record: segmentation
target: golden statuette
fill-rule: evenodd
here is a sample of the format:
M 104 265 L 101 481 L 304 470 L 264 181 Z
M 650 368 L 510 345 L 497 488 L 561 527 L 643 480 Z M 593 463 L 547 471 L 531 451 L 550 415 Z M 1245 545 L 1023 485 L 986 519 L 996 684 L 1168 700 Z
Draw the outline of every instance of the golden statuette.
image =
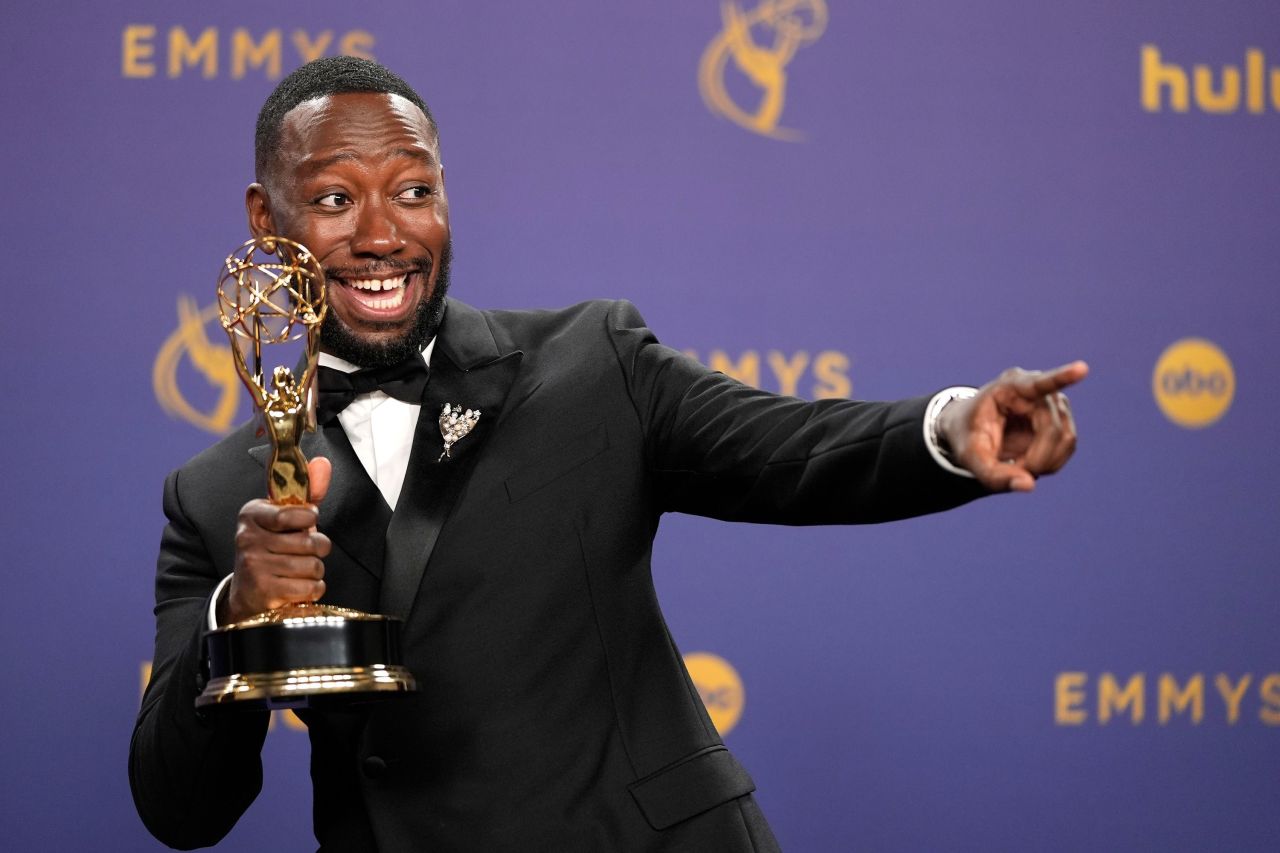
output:
M 310 501 L 306 461 L 298 446 L 303 431 L 312 427 L 310 393 L 318 359 L 320 327 L 326 313 L 325 278 L 320 265 L 305 247 L 281 237 L 249 241 L 226 259 L 218 285 L 218 305 L 221 323 L 230 338 L 235 368 L 262 414 L 274 448 L 269 467 L 268 496 L 276 504 L 302 504 Z M 296 378 L 287 366 L 274 367 L 269 382 L 264 374 L 262 359 L 264 345 L 282 344 L 304 339 L 303 374 Z
M 267 469 L 267 497 L 277 505 L 310 503 L 307 460 L 300 449 L 302 434 L 315 428 L 313 390 L 319 352 L 320 328 L 326 313 L 324 272 L 315 257 L 301 244 L 274 235 L 249 241 L 225 259 L 217 290 L 220 320 L 230 339 L 235 368 L 261 413 L 272 449 Z M 210 678 L 196 702 L 197 707 L 232 704 L 236 706 L 299 707 L 330 699 L 339 701 L 412 692 L 416 687 L 412 674 L 400 663 L 399 620 L 304 600 L 210 631 L 206 636 Z M 299 376 L 288 367 L 263 368 L 265 347 L 302 342 Z

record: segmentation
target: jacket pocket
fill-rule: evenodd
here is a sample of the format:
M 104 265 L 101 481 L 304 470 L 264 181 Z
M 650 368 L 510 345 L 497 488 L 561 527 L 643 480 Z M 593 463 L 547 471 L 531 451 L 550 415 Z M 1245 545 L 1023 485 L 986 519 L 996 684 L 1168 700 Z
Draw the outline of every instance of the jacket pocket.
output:
M 518 501 L 565 475 L 595 457 L 609 447 L 606 424 L 602 422 L 584 432 L 559 441 L 559 452 L 545 457 L 518 470 L 504 481 L 510 503 Z
M 747 795 L 755 790 L 754 782 L 746 771 L 724 746 L 718 745 L 697 752 L 630 785 L 629 790 L 649 823 L 655 830 L 662 830 L 737 798 Z

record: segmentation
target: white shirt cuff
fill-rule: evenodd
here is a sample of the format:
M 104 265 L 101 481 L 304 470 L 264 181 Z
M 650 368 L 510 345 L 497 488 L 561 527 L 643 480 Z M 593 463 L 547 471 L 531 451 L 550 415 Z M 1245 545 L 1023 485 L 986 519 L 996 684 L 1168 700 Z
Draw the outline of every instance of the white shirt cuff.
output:
M 233 575 L 229 573 L 217 586 L 214 591 L 209 604 L 207 618 L 208 630 L 216 630 L 219 626 L 216 615 L 217 605 L 228 585 Z
M 970 478 L 974 476 L 970 471 L 954 464 L 949 454 L 942 449 L 938 433 L 938 422 L 941 412 L 948 404 L 957 399 L 968 399 L 977 395 L 977 389 L 969 386 L 953 386 L 938 393 L 928 403 L 923 423 L 924 440 L 933 459 L 944 469 L 954 474 Z

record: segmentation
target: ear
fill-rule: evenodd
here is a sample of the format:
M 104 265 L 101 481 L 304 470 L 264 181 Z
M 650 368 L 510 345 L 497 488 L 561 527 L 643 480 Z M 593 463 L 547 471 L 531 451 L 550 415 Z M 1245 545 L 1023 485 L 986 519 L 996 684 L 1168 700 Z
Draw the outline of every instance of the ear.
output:
M 270 201 L 266 188 L 261 184 L 256 182 L 249 185 L 246 191 L 246 210 L 250 232 L 253 237 L 259 238 L 278 234 L 270 208 Z

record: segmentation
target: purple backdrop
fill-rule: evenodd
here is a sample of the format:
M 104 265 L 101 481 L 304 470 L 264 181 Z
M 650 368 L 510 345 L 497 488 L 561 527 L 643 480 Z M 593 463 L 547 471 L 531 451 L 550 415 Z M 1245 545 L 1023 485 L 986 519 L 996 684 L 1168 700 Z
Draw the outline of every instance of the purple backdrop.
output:
M 596 296 L 633 299 L 665 342 L 730 366 L 769 389 L 787 388 L 772 365 L 802 365 L 794 390 L 887 399 L 986 379 L 1007 365 L 1048 366 L 1084 356 L 1095 374 L 1072 395 L 1083 439 L 1071 468 L 1029 497 L 996 497 L 946 515 L 877 528 L 789 530 L 667 517 L 656 553 L 659 590 L 680 647 L 719 655 L 740 673 L 746 701 L 727 741 L 757 779 L 760 800 L 786 850 L 1048 849 L 1273 850 L 1280 835 L 1280 660 L 1276 635 L 1280 397 L 1262 383 L 1275 364 L 1280 301 L 1280 15 L 1274 3 L 1016 2 L 782 3 L 807 27 L 827 12 L 826 30 L 757 73 L 784 98 L 774 127 L 741 42 L 700 95 L 699 61 L 727 26 L 719 0 L 639 4 L 446 2 L 215 4 L 129 3 L 4 6 L 5 239 L 11 253 L 4 330 L 4 680 L 3 838 L 13 850 L 153 850 L 129 800 L 125 754 L 152 639 L 152 584 L 162 476 L 215 438 L 171 407 L 213 413 L 218 387 L 193 365 L 194 333 L 168 348 L 184 297 L 209 306 L 219 259 L 246 236 L 241 195 L 251 175 L 251 121 L 277 75 L 298 66 L 303 49 L 366 52 L 396 69 L 425 95 L 441 123 L 456 246 L 455 294 L 478 306 L 557 306 Z M 221 849 L 304 849 L 311 828 L 305 735 L 280 724 L 267 740 L 265 790 Z M 766 48 L 795 30 L 743 0 L 753 44 Z M 1234 372 L 1179 350 L 1156 372 L 1162 351 L 1188 336 L 1212 341 Z M 802 132 L 800 141 L 775 139 L 725 117 L 735 109 L 758 125 Z M 1189 428 L 1163 412 L 1153 388 L 1180 418 L 1225 410 L 1209 427 Z

